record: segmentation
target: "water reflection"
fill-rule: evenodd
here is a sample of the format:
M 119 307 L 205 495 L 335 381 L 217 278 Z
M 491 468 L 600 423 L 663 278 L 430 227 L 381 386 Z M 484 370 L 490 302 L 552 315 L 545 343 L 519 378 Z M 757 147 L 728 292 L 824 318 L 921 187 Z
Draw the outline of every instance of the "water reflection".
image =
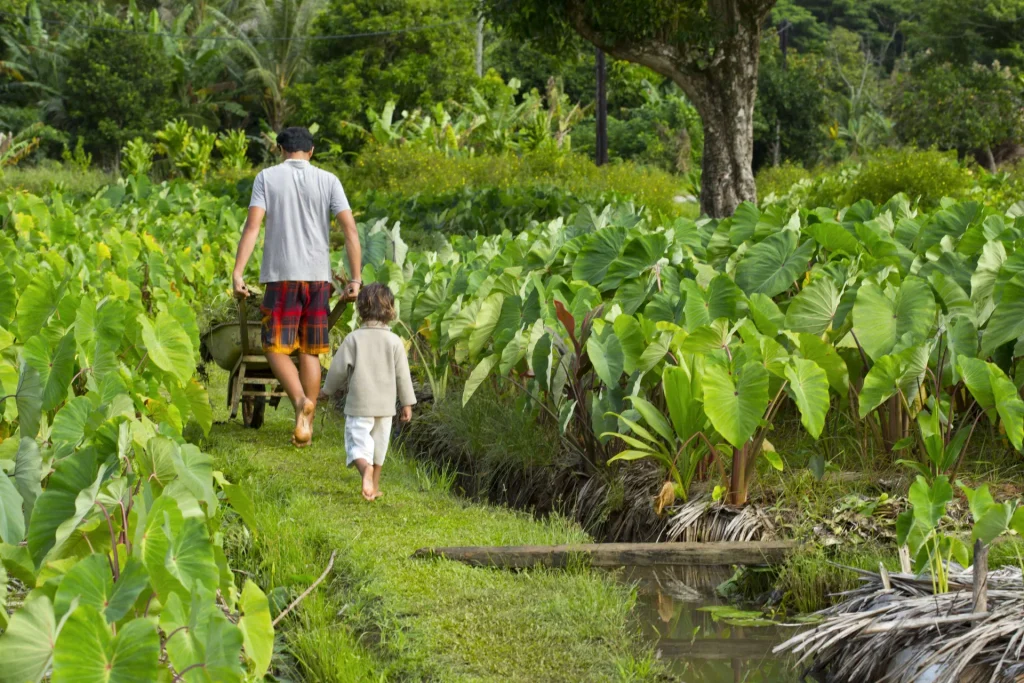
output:
M 731 577 L 734 571 L 729 567 L 679 567 L 628 567 L 621 575 L 623 581 L 638 583 L 639 601 L 636 611 L 648 636 L 657 641 L 661 656 L 678 680 L 688 683 L 785 683 L 802 681 L 787 659 L 781 659 L 771 654 L 772 648 L 796 632 L 794 628 L 775 625 L 739 625 L 700 609 L 709 606 L 727 604 L 715 592 L 716 587 Z

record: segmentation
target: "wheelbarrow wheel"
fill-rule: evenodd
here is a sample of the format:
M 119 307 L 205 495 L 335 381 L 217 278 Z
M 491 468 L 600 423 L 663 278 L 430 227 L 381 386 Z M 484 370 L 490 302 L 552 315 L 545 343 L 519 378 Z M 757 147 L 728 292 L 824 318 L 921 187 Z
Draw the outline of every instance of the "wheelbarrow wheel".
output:
M 244 397 L 242 403 L 242 409 L 243 425 L 248 428 L 258 429 L 263 425 L 264 421 L 266 402 L 265 397 L 261 396 L 255 397 Z

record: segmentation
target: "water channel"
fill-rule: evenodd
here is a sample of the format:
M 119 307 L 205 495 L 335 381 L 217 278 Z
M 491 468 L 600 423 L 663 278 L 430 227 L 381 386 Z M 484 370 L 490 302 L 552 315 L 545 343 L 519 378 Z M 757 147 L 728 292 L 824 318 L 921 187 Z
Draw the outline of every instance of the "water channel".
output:
M 725 609 L 731 606 L 716 593 L 716 588 L 732 576 L 732 567 L 673 566 L 669 567 L 627 567 L 620 575 L 622 581 L 638 584 L 638 603 L 636 610 L 646 635 L 658 643 L 657 648 L 673 675 L 685 683 L 795 683 L 801 680 L 790 660 L 773 656 L 772 648 L 797 632 L 794 626 L 752 625 L 753 619 L 738 612 L 733 616 L 713 608 Z

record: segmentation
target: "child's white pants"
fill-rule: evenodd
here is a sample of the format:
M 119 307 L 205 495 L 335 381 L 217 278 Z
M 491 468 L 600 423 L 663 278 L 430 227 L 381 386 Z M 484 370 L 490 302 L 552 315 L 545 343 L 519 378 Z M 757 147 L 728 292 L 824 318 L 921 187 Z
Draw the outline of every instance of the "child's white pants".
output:
M 375 465 L 383 465 L 389 445 L 393 417 L 376 417 L 346 416 L 344 438 L 347 457 L 346 465 L 351 466 L 356 459 L 363 459 Z

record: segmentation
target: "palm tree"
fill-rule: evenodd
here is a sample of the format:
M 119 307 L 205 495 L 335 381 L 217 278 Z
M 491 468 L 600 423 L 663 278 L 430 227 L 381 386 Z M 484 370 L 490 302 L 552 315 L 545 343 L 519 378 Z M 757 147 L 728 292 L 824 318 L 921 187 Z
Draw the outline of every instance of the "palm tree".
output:
M 287 95 L 288 88 L 308 66 L 308 37 L 314 21 L 326 4 L 326 0 L 252 0 L 242 13 L 243 19 L 236 23 L 219 14 L 230 33 L 239 39 L 238 49 L 245 68 L 246 79 L 260 89 L 260 97 L 270 125 L 276 131 L 281 129 L 290 111 Z
M 0 93 L 7 93 L 13 96 L 21 95 L 22 101 L 29 100 L 38 107 L 45 118 L 58 122 L 63 111 L 62 89 L 66 61 L 64 48 L 73 41 L 71 35 L 77 31 L 74 25 L 69 23 L 60 39 L 54 38 L 46 31 L 38 5 L 35 0 L 30 0 L 26 8 L 25 18 L 10 29 L 0 27 L 0 38 L 5 48 L 7 58 L 0 61 L 0 75 L 7 77 L 7 82 L 0 85 Z

